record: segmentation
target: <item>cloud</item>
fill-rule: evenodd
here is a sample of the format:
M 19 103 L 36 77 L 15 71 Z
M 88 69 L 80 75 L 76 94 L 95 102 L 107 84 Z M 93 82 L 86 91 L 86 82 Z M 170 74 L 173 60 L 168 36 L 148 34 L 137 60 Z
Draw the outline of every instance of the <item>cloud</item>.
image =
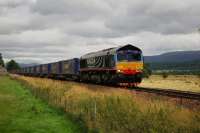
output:
M 145 55 L 149 55 L 158 54 L 169 51 L 184 50 L 200 50 L 200 36 L 197 32 L 200 26 L 199 20 L 200 12 L 200 1 L 194 0 L 175 0 L 171 1 L 149 0 L 118 0 L 117 2 L 114 0 L 75 0 L 71 1 L 67 0 L 61 0 L 57 1 L 53 0 L 0 0 L 0 51 L 6 60 L 11 59 L 15 59 L 20 62 L 26 63 L 35 62 L 43 63 L 76 57 L 79 57 L 84 54 L 106 48 L 113 47 L 130 43 L 143 49 Z
M 200 50 L 200 35 L 196 32 L 188 34 L 176 34 L 166 35 L 158 33 L 148 32 L 142 32 L 138 34 L 134 34 L 124 37 L 116 38 L 113 40 L 109 40 L 112 41 L 118 41 L 118 44 L 125 44 L 130 43 L 135 45 L 141 48 L 142 49 L 144 54 L 147 55 L 151 55 L 160 54 L 166 52 L 174 51 L 193 50 Z
M 1 0 L 0 3 L 0 7 L 5 8 L 5 7 L 10 8 L 14 8 L 25 5 L 28 5 L 35 2 L 35 0 Z
M 133 1 L 129 1 L 127 0 L 121 7 L 117 9 L 116 13 L 106 22 L 106 26 L 116 31 L 117 32 L 124 32 L 124 34 L 143 32 L 146 31 L 159 33 L 166 34 L 180 34 L 185 33 L 185 34 L 193 32 L 199 27 L 200 27 L 200 22 L 199 24 L 198 16 L 200 16 L 200 12 L 198 7 L 200 6 L 200 1 L 193 0 L 187 1 L 189 0 L 179 0 L 169 1 L 151 0 L 147 1 L 143 0 Z
M 37 12 L 46 16 L 47 15 L 64 15 L 70 19 L 70 20 L 79 21 L 86 20 L 92 18 L 99 18 L 104 17 L 112 11 L 105 1 L 95 0 L 73 0 L 75 1 L 61 0 L 57 1 L 53 0 L 38 0 L 32 7 L 33 11 L 36 12 Z

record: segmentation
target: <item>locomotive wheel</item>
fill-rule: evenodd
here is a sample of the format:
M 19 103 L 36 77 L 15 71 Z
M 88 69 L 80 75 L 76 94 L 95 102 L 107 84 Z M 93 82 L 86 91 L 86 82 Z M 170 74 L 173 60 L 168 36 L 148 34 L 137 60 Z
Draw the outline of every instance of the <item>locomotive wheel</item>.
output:
M 102 74 L 101 76 L 102 82 L 103 84 L 107 84 L 109 81 L 109 75 L 107 74 Z
M 99 75 L 95 75 L 97 76 L 97 80 L 96 83 L 98 84 L 102 83 L 102 77 L 100 73 Z

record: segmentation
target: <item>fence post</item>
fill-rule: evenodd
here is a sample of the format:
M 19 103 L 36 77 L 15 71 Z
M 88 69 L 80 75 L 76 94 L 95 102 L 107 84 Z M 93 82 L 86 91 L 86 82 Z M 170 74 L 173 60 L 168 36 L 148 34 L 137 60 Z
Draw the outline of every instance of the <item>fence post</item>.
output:
M 97 111 L 96 104 L 96 99 L 94 102 L 94 121 L 96 121 L 96 115 Z

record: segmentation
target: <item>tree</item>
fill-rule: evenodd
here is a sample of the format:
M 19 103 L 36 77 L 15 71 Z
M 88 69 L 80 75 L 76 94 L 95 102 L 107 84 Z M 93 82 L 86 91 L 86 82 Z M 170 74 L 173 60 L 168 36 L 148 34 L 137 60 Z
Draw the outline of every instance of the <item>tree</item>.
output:
M 6 65 L 7 71 L 12 71 L 20 69 L 20 67 L 18 63 L 13 60 L 10 60 Z
M 143 75 L 143 77 L 148 78 L 149 78 L 149 77 L 152 73 L 152 69 L 151 71 L 150 66 L 149 64 L 144 64 Z
M 0 65 L 4 67 L 5 66 L 4 63 L 1 52 L 0 55 Z

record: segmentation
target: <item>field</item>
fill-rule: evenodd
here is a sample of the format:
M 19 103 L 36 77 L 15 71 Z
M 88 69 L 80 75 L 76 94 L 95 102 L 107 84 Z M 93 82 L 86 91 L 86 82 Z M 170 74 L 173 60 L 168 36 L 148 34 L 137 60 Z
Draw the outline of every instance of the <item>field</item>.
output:
M 191 110 L 171 103 L 167 101 L 163 101 L 159 99 L 147 99 L 144 97 L 138 97 L 132 93 L 132 91 L 124 89 L 108 87 L 103 87 L 95 85 L 90 85 L 79 83 L 63 81 L 59 81 L 48 79 L 35 78 L 19 76 L 15 76 L 14 78 L 27 86 L 31 90 L 32 94 L 46 101 L 51 105 L 57 108 L 61 109 L 78 121 L 82 122 L 88 128 L 88 132 L 111 133 L 168 133 L 174 133 L 178 132 L 183 133 L 200 133 L 200 111 L 195 109 Z
M 200 76 L 194 75 L 170 75 L 164 79 L 162 75 L 154 75 L 147 79 L 145 79 L 143 80 L 141 85 L 139 86 L 144 87 L 153 88 L 170 89 L 181 90 L 185 91 L 189 91 L 200 92 Z
M 4 76 L 4 77 L 0 76 L 0 132 L 3 133 L 65 133 L 63 132 L 70 133 L 76 133 L 82 131 L 80 127 L 74 122 L 67 118 L 67 116 L 61 111 L 48 106 L 47 103 L 33 97 L 29 89 L 21 85 L 19 82 L 12 80 L 8 77 Z

